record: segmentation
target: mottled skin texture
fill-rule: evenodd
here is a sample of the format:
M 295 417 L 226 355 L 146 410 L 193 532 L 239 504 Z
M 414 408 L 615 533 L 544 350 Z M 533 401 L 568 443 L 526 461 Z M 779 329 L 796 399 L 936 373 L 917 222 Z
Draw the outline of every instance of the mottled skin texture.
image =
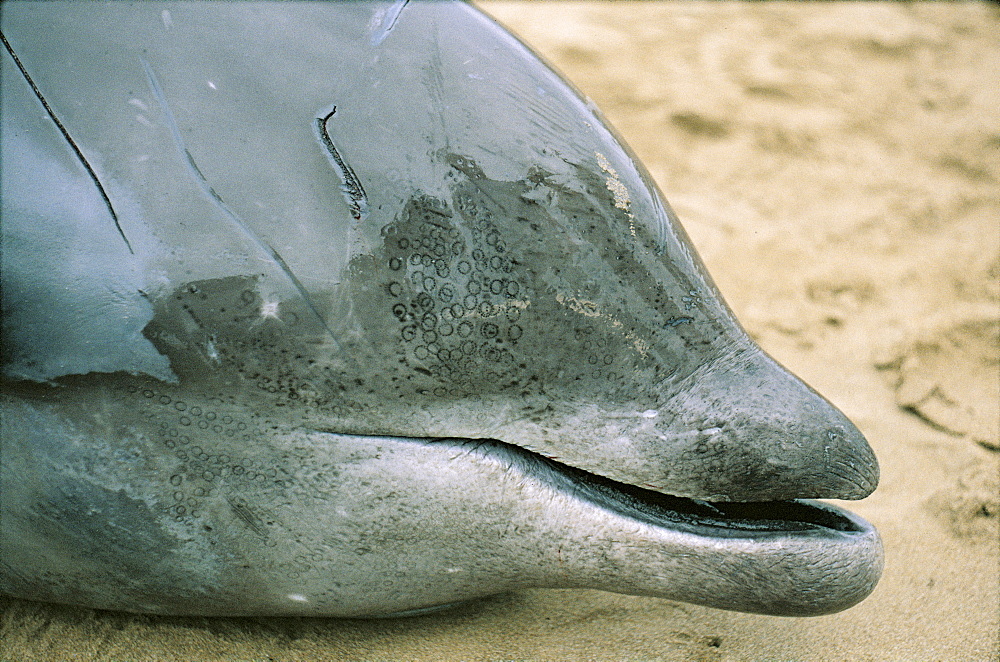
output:
M 14 595 L 107 608 L 161 613 L 367 615 L 399 613 L 526 586 L 589 586 L 765 613 L 818 614 L 848 607 L 872 591 L 881 569 L 881 545 L 871 525 L 836 509 L 785 500 L 817 497 L 862 498 L 876 487 L 878 466 L 862 435 L 840 412 L 764 354 L 740 329 L 645 172 L 572 91 L 508 35 L 465 6 L 431 2 L 405 9 L 388 28 L 373 4 L 248 5 L 246 14 L 223 5 L 139 4 L 84 17 L 71 5 L 23 5 L 4 14 L 5 66 L 4 192 L 2 464 L 0 474 L 0 590 Z M 327 75 L 277 76 L 281 64 L 325 62 Z M 39 44 L 63 34 L 76 64 L 56 61 Z M 268 26 L 290 24 L 317 37 L 289 43 Z M 79 94 L 78 79 L 100 80 L 102 95 Z M 121 21 L 139 46 L 117 43 Z M 230 40 L 219 27 L 260 38 Z M 246 61 L 263 61 L 272 69 L 248 71 Z M 239 44 L 261 51 L 248 60 Z
M 181 381 L 261 400 L 260 408 L 286 407 L 308 425 L 345 433 L 431 437 L 516 439 L 519 445 L 595 473 L 683 496 L 740 500 L 825 496 L 858 497 L 871 491 L 875 477 L 841 470 L 841 464 L 875 465 L 865 450 L 860 434 L 839 413 L 770 361 L 741 331 L 700 271 L 679 269 L 643 226 L 630 225 L 626 211 L 617 208 L 604 178 L 579 166 L 571 190 L 535 168 L 521 182 L 493 182 L 468 157 L 438 154 L 451 168 L 448 201 L 416 193 L 381 233 L 384 243 L 373 253 L 354 256 L 346 269 L 347 293 L 316 294 L 313 299 L 346 298 L 354 325 L 340 337 L 343 348 L 333 347 L 308 310 L 294 300 L 264 304 L 251 277 L 238 277 L 185 284 L 163 301 L 144 333 L 169 360 Z M 754 382 L 767 384 L 762 396 L 754 392 Z

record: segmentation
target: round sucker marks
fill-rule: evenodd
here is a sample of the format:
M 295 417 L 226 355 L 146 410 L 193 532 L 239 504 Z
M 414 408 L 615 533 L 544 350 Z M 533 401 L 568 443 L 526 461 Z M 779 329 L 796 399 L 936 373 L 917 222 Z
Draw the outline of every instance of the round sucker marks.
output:
M 371 254 L 354 256 L 350 268 L 352 310 L 367 343 L 368 371 L 386 375 L 400 401 L 417 396 L 460 398 L 509 392 L 522 396 L 554 387 L 569 388 L 585 399 L 596 395 L 634 400 L 629 375 L 649 370 L 648 384 L 677 367 L 672 357 L 653 356 L 643 338 L 661 333 L 663 329 L 647 329 L 643 320 L 648 311 L 636 309 L 636 291 L 659 278 L 655 259 L 619 265 L 612 254 L 647 251 L 648 237 L 621 236 L 618 214 L 600 177 L 579 178 L 588 184 L 583 191 L 562 187 L 558 179 L 534 167 L 521 181 L 491 180 L 470 157 L 441 152 L 437 157 L 450 168 L 448 193 L 443 199 L 415 190 L 395 218 L 381 229 L 382 245 Z M 634 272 L 631 285 L 618 276 L 621 268 Z M 579 245 L 592 245 L 596 250 L 580 255 Z M 581 217 L 589 219 L 584 233 L 578 229 Z M 676 316 L 676 305 L 666 311 Z M 587 354 L 579 356 L 580 342 Z
M 496 385 L 513 365 L 515 348 L 524 331 L 518 324 L 520 308 L 528 304 L 517 298 L 524 288 L 512 275 L 513 268 L 500 233 L 487 211 L 478 210 L 469 196 L 456 196 L 457 211 L 440 199 L 418 194 L 411 198 L 396 220 L 383 228 L 384 253 L 376 257 L 379 276 L 391 279 L 383 282 L 382 291 L 398 329 L 398 363 L 425 378 L 418 391 L 435 396 L 465 397 L 482 379 Z M 396 380 L 397 391 L 405 388 L 404 380 Z

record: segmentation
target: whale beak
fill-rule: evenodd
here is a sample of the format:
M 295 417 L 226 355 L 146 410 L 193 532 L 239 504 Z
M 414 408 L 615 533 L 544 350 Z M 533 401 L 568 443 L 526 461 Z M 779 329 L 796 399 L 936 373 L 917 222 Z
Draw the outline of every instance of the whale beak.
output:
M 684 432 L 662 434 L 660 463 L 651 464 L 665 476 L 661 479 L 671 494 L 711 500 L 734 501 L 765 501 L 804 498 L 862 499 L 876 489 L 879 477 L 879 464 L 865 437 L 840 410 L 757 348 L 729 355 L 715 364 L 698 370 L 681 383 L 668 405 L 670 411 L 679 413 L 671 418 L 670 427 Z M 645 474 L 640 484 L 657 484 L 652 472 Z

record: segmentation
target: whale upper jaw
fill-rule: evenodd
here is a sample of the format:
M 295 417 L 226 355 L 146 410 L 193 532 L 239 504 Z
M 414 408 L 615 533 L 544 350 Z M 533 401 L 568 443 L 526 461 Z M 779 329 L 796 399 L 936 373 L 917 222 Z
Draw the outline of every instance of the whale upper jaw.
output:
M 662 492 L 716 501 L 774 501 L 805 498 L 858 500 L 867 497 L 876 489 L 880 475 L 878 460 L 863 434 L 840 410 L 757 348 L 749 357 L 731 361 L 727 369 L 695 375 L 688 387 L 668 404 L 679 413 L 671 419 L 673 425 L 698 431 L 681 444 L 663 443 L 662 460 L 656 467 L 664 474 Z M 656 448 L 645 447 L 646 452 L 655 458 Z
M 674 496 L 710 501 L 761 502 L 800 499 L 862 499 L 874 492 L 879 480 L 879 462 L 863 434 L 840 410 L 754 345 L 748 342 L 734 351 L 719 351 L 716 357 L 675 383 L 662 384 L 657 409 L 641 410 L 610 402 L 572 402 L 563 413 L 564 427 L 581 430 L 579 438 L 544 439 L 520 437 L 513 425 L 478 434 L 475 425 L 456 425 L 463 432 L 452 436 L 496 438 L 573 467 L 622 483 Z

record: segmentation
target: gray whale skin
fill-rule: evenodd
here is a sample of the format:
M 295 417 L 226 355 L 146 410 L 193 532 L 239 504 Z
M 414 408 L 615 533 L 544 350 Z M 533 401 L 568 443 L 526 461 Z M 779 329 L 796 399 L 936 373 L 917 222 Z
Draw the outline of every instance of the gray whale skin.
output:
M 2 472 L 0 476 L 0 593 L 95 608 L 164 614 L 370 616 L 406 613 L 524 587 L 588 587 L 766 614 L 811 615 L 846 609 L 870 593 L 882 572 L 882 545 L 873 526 L 845 510 L 810 500 L 865 498 L 877 485 L 878 465 L 863 436 L 838 410 L 764 354 L 740 329 L 647 173 L 584 100 L 516 39 L 468 5 L 441 2 L 379 3 L 7 2 L 2 11 Z

